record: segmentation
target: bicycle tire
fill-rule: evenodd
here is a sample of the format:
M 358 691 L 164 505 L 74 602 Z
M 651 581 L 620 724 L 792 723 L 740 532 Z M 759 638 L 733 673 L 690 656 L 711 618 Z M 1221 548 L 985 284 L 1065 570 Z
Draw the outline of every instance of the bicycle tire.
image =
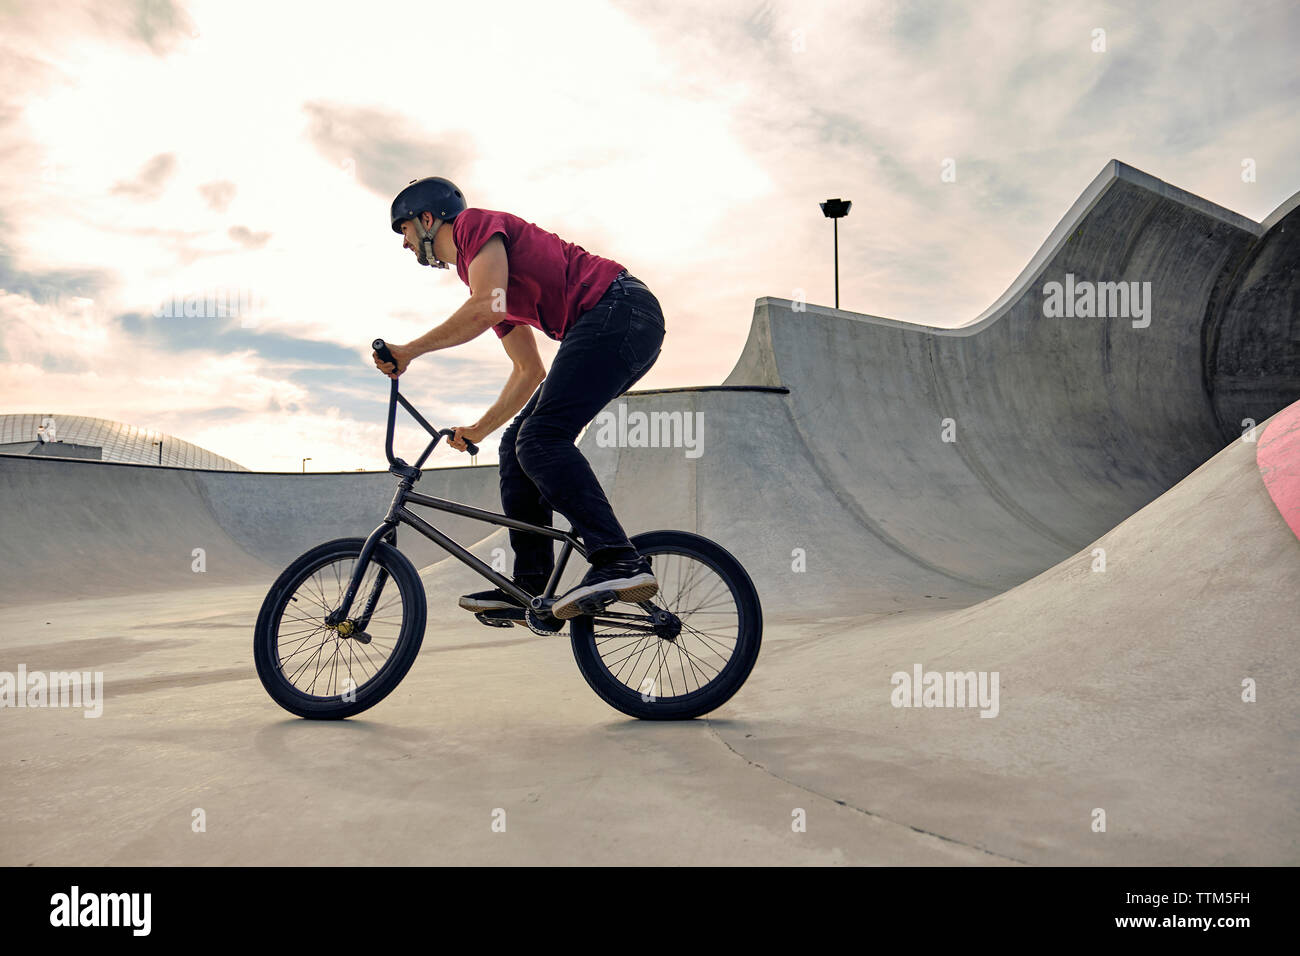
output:
M 364 711 L 383 700 L 400 682 L 409 670 L 421 646 L 427 615 L 425 591 L 414 566 L 400 551 L 385 542 L 378 542 L 370 561 L 386 571 L 392 583 L 396 584 L 402 603 L 402 619 L 392 653 L 371 679 L 344 694 L 320 696 L 304 693 L 284 673 L 280 664 L 279 625 L 291 597 L 319 570 L 337 560 L 359 556 L 364 542 L 363 538 L 344 538 L 324 543 L 299 556 L 281 573 L 263 601 L 255 627 L 254 656 L 258 676 L 267 692 L 281 707 L 297 716 L 309 719 L 343 719 Z M 364 594 L 358 594 L 356 601 L 364 600 Z
M 761 645 L 762 625 L 761 601 L 751 579 L 743 567 L 726 549 L 704 537 L 684 531 L 653 531 L 634 536 L 630 541 L 644 557 L 675 555 L 689 558 L 710 568 L 726 585 L 736 605 L 738 619 L 735 651 L 716 677 L 696 690 L 669 698 L 651 697 L 629 686 L 612 673 L 602 657 L 597 642 L 598 634 L 591 616 L 581 615 L 570 619 L 570 636 L 575 660 L 586 682 L 601 699 L 620 712 L 645 720 L 688 720 L 716 710 L 736 694 L 749 676 L 757 660 Z

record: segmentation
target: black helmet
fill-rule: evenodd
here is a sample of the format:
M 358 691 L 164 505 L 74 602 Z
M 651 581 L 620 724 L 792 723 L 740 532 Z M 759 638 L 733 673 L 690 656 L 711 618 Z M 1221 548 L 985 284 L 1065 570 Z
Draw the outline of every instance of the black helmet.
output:
M 444 222 L 450 222 L 467 207 L 464 195 L 458 187 L 447 179 L 439 177 L 427 177 L 413 181 L 396 196 L 391 205 L 391 226 L 394 232 L 401 234 L 401 223 L 406 220 L 417 219 L 425 211 Z

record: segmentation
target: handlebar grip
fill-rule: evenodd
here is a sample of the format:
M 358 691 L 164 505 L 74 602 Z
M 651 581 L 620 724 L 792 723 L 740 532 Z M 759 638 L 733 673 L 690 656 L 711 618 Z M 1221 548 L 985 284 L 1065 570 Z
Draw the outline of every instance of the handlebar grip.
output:
M 382 338 L 376 338 L 372 343 L 373 349 L 382 361 L 396 366 L 396 362 L 387 345 Z
M 479 447 L 472 442 L 465 440 L 466 448 L 466 452 L 473 456 L 477 456 L 479 452 Z M 454 429 L 444 429 L 438 432 L 439 436 L 444 436 L 450 439 L 455 437 Z

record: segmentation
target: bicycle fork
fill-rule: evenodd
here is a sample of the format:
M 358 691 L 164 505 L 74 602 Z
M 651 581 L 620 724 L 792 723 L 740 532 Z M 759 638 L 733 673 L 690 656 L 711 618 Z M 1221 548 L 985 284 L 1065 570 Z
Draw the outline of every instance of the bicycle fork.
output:
M 349 619 L 349 612 L 366 573 L 372 556 L 380 540 L 385 540 L 395 546 L 397 522 L 396 513 L 409 486 L 404 481 L 394 497 L 383 523 L 368 535 L 359 554 L 348 585 L 338 606 L 325 617 L 325 625 L 338 629 L 344 638 L 359 634 L 364 634 L 378 603 L 382 590 L 388 579 L 388 572 L 381 566 L 375 580 L 368 593 L 359 616 Z

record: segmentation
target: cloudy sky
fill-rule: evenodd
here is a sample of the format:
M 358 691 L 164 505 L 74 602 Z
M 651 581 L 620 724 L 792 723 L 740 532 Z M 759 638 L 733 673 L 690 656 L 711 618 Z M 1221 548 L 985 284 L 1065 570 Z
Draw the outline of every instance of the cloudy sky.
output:
M 450 315 L 467 294 L 453 272 L 420 268 L 387 225 L 388 202 L 410 178 L 436 174 L 456 180 L 475 206 L 510 211 L 631 268 L 661 299 L 669 328 L 662 359 L 638 387 L 718 384 L 742 349 L 756 298 L 766 295 L 833 303 L 831 229 L 816 203 L 834 196 L 854 201 L 840 234 L 841 305 L 854 311 L 949 326 L 967 323 L 1001 295 L 1086 185 L 1112 156 L 1257 220 L 1300 188 L 1300 7 L 1293 3 L 798 2 L 653 0 L 343 4 L 247 2 L 0 0 L 0 411 L 95 415 L 172 433 L 259 470 L 296 470 L 305 455 L 316 469 L 380 468 L 386 381 L 370 366 L 368 342 L 377 335 L 405 342 Z M 471 424 L 497 396 L 509 366 L 491 333 L 463 347 L 417 359 L 403 387 L 437 425 Z M 218 295 L 243 312 L 227 319 L 158 315 L 169 302 Z M 1241 181 L 1245 159 L 1254 160 L 1256 182 Z M 956 181 L 941 178 L 946 159 L 955 161 Z M 465 461 L 448 449 L 434 463 Z M 494 461 L 495 435 L 479 461 Z

